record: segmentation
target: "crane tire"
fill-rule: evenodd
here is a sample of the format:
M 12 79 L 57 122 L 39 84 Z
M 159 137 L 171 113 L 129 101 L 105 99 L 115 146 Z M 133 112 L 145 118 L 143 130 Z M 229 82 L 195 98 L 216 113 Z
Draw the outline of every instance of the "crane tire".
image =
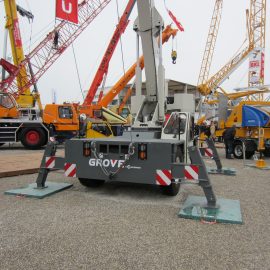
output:
M 103 185 L 106 182 L 103 180 L 90 179 L 84 178 L 79 178 L 80 183 L 84 186 L 92 188 L 95 188 Z
M 46 135 L 45 130 L 39 127 L 30 127 L 28 128 L 24 128 L 21 133 L 20 136 L 20 140 L 22 144 L 23 144 L 25 148 L 33 150 L 39 149 L 40 147 L 45 145 L 47 140 L 46 137 Z
M 171 185 L 165 186 L 160 187 L 162 188 L 162 192 L 164 195 L 171 196 L 176 196 L 178 193 L 180 189 L 180 183 L 171 182 L 173 183 L 169 184 Z
M 236 159 L 243 159 L 243 146 L 241 141 L 236 141 L 233 146 L 233 154 Z M 245 158 L 248 159 L 249 159 L 254 155 L 255 151 L 245 151 Z
M 171 182 L 171 184 L 167 186 L 161 186 L 161 190 L 164 195 L 171 196 L 175 196 L 179 193 L 180 187 L 180 183 L 178 182 Z M 179 147 L 176 153 L 175 163 L 180 163 L 184 161 L 183 155 L 181 150 Z

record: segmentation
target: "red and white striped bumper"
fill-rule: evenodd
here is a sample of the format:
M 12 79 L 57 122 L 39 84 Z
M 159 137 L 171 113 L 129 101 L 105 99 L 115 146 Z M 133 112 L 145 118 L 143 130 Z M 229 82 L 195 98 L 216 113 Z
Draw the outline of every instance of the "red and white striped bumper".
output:
M 187 165 L 185 166 L 184 167 L 184 173 L 185 179 L 191 182 L 197 182 L 199 179 L 199 167 L 195 165 Z
M 69 163 L 65 163 L 64 167 L 65 175 L 65 176 L 70 177 L 76 177 L 76 164 Z
M 156 184 L 159 185 L 163 186 L 167 186 L 171 184 L 172 174 L 171 175 L 171 170 L 156 170 Z

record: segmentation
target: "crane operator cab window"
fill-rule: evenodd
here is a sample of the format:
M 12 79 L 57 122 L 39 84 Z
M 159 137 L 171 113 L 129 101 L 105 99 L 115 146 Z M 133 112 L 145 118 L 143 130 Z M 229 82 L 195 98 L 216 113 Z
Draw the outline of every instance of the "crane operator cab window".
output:
M 187 118 L 185 114 L 181 113 L 172 113 L 165 127 L 164 128 L 164 133 L 167 134 L 171 134 L 176 136 L 178 134 L 184 134 L 185 132 L 186 126 L 186 122 Z
M 58 108 L 59 112 L 59 118 L 66 119 L 71 119 L 73 118 L 73 114 L 72 110 L 70 106 L 61 106 Z
M 15 107 L 15 104 L 12 98 L 8 94 L 2 93 L 0 95 L 0 106 L 5 107 L 3 108 L 11 109 L 11 108 Z

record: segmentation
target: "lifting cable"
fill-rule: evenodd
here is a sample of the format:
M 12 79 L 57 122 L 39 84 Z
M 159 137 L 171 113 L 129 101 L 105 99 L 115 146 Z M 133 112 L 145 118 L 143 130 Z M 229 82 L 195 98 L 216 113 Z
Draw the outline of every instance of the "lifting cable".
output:
M 123 49 L 122 38 L 120 35 L 120 44 L 121 50 L 122 64 L 123 72 L 125 76 L 125 65 L 124 58 Z M 117 15 L 118 17 L 118 25 L 120 20 L 119 9 L 119 5 L 118 0 L 116 0 Z
M 34 16 L 32 19 L 32 22 L 29 18 L 30 28 L 31 26 L 30 33 L 29 41 L 28 50 L 28 54 L 30 54 L 31 50 L 30 52 L 31 48 L 32 42 L 32 37 L 33 31 L 32 33 L 33 29 L 33 22 Z M 26 5 L 27 5 L 29 11 L 30 11 L 32 14 L 30 5 L 28 1 L 29 0 L 24 0 L 26 1 Z
M 172 11 L 168 9 L 166 5 L 166 1 L 164 0 L 164 5 L 166 10 L 168 14 L 175 24 L 179 30 L 179 31 L 183 32 L 184 30 L 184 28 L 181 23 L 180 23 L 172 12 Z M 176 41 L 176 47 L 174 50 L 174 38 L 173 36 L 172 43 L 172 49 L 171 56 L 173 65 L 174 64 L 176 64 L 177 54 L 177 38 Z
M 81 81 L 80 77 L 79 70 L 77 62 L 77 60 L 73 43 L 72 41 L 71 45 L 74 59 L 76 70 L 78 80 L 81 94 L 83 99 L 85 98 L 83 93 Z M 60 35 L 59 31 L 55 30 L 54 31 L 54 36 L 53 45 L 53 49 L 57 49 L 60 36 Z M 55 16 L 54 23 L 54 29 L 56 29 L 57 25 L 57 19 Z
M 72 41 L 72 48 L 75 64 L 76 70 L 79 83 L 80 89 L 83 99 L 84 99 L 84 96 L 81 83 L 79 71 L 76 57 L 74 48 L 73 43 Z
M 33 23 L 31 23 L 31 24 L 30 28 L 31 26 L 30 33 L 29 41 L 28 50 L 28 54 L 30 54 L 31 50 L 32 41 L 32 37 Z

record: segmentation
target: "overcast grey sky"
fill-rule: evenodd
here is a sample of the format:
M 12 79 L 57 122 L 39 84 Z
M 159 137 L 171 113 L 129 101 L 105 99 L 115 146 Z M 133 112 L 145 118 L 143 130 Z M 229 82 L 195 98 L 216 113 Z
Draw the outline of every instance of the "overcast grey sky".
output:
M 170 55 L 173 44 L 170 40 L 164 47 L 164 62 L 166 70 L 166 77 L 192 84 L 197 84 L 200 67 L 215 0 L 166 0 L 167 5 L 173 12 L 185 28 L 185 32 L 178 33 L 177 37 L 178 57 L 176 65 L 172 65 Z M 112 0 L 102 12 L 74 42 L 75 53 L 79 68 L 79 72 L 83 89 L 88 89 L 91 83 L 104 52 L 117 23 L 116 0 Z M 249 6 L 249 0 L 224 0 L 223 14 L 210 74 L 213 74 L 227 62 L 241 46 L 246 37 L 246 18 L 245 11 Z M 82 97 L 71 46 L 54 64 L 39 81 L 38 85 L 43 104 L 51 102 L 51 90 L 55 89 L 57 93 L 57 101 L 81 101 Z M 25 47 L 25 54 L 29 52 L 29 42 L 30 36 L 32 49 L 53 28 L 55 13 L 55 0 L 44 1 L 38 0 L 17 0 L 17 4 L 31 11 L 35 16 L 32 27 L 25 18 L 20 18 L 21 32 Z M 132 29 L 133 22 L 137 15 L 136 5 L 131 16 L 131 21 L 122 39 L 124 51 L 124 64 L 126 69 L 136 61 L 135 43 L 136 37 Z M 248 66 L 246 61 L 222 86 L 230 91 L 234 88 L 247 86 L 247 74 Z M 123 74 L 121 51 L 119 45 L 111 62 L 106 86 L 114 84 Z M 267 17 L 265 76 L 265 84 L 270 84 L 270 71 L 269 38 L 269 21 Z M 164 18 L 165 24 L 170 24 L 171 20 L 165 9 L 163 0 L 155 0 L 156 7 Z M 0 26 L 4 29 L 4 6 L 1 0 L 1 17 Z M 2 57 L 4 31 L 0 31 L 0 51 Z M 128 1 L 118 0 L 121 14 Z M 266 14 L 270 14 L 268 5 Z

